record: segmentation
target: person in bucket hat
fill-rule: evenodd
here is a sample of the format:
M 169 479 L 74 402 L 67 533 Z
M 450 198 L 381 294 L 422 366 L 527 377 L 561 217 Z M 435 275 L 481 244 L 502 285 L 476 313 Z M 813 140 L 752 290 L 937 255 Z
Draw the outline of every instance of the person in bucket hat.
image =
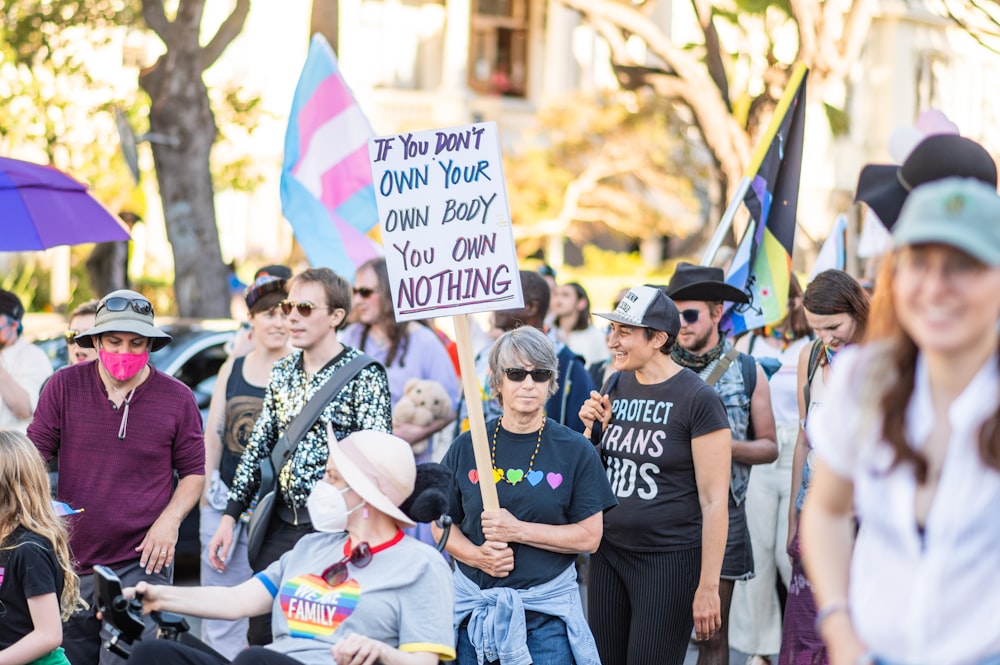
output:
M 189 387 L 155 368 L 149 361 L 149 353 L 166 345 L 172 338 L 154 326 L 154 311 L 149 299 L 132 290 L 118 290 L 108 294 L 98 302 L 94 326 L 75 337 L 80 346 L 97 348 L 98 359 L 69 366 L 54 374 L 45 386 L 28 434 L 46 460 L 58 456 L 59 481 L 57 499 L 84 511 L 70 517 L 70 541 L 81 582 L 81 596 L 91 598 L 94 592 L 93 565 L 109 565 L 127 585 L 146 580 L 169 584 L 173 576 L 173 561 L 180 523 L 202 495 L 205 469 L 205 450 L 200 413 Z M 92 611 L 77 612 L 63 626 L 63 646 L 72 663 L 120 663 L 125 661 L 101 648 L 100 625 Z M 154 639 L 156 625 L 149 619 L 143 638 Z
M 967 178 L 925 183 L 908 197 L 893 231 L 892 273 L 885 287 L 892 291 L 890 332 L 884 339 L 843 351 L 824 394 L 823 405 L 805 424 L 817 461 L 801 518 L 802 551 L 818 609 L 816 625 L 827 646 L 831 663 L 1000 663 L 1000 633 L 996 629 L 1000 603 L 996 576 L 1000 537 L 996 508 L 1000 503 L 1000 225 L 1000 197 L 992 186 Z M 860 538 L 853 537 L 858 522 L 863 525 Z
M 728 662 L 728 616 L 736 580 L 750 579 L 754 574 L 754 563 L 746 512 L 745 500 L 752 465 L 771 463 L 779 456 L 769 387 L 765 373 L 752 356 L 735 350 L 732 341 L 722 335 L 720 327 L 725 302 L 748 303 L 747 294 L 725 282 L 724 271 L 720 268 L 679 263 L 666 289 L 680 311 L 681 327 L 672 357 L 675 362 L 694 371 L 718 392 L 725 404 L 732 436 L 732 470 L 728 505 L 729 529 L 719 588 L 724 620 L 720 630 L 700 645 L 703 657 L 715 662 Z
M 608 342 L 616 372 L 584 404 L 579 414 L 600 454 L 619 505 L 604 514 L 603 540 L 591 558 L 588 591 L 589 620 L 602 662 L 660 663 L 678 665 L 683 662 L 693 627 L 699 639 L 706 639 L 718 630 L 722 620 L 718 584 L 727 532 L 727 491 L 730 473 L 730 428 L 721 398 L 694 373 L 671 360 L 671 352 L 681 328 L 677 307 L 661 288 L 640 285 L 627 291 L 613 313 L 596 315 L 611 321 Z
M 24 433 L 35 410 L 41 388 L 52 373 L 52 365 L 43 350 L 23 337 L 23 318 L 26 311 L 19 297 L 12 292 L 0 289 L 0 429 L 11 429 Z
M 407 441 L 382 431 L 356 431 L 338 442 L 329 428 L 330 442 L 324 477 L 317 481 L 307 500 L 314 531 L 298 541 L 290 551 L 249 580 L 235 587 L 168 587 L 143 583 L 137 586 L 145 611 L 170 611 L 220 619 L 266 613 L 273 615 L 274 641 L 265 648 L 253 647 L 242 652 L 231 662 L 237 665 L 304 663 L 428 663 L 455 659 L 451 570 L 441 555 L 432 547 L 404 533 L 400 527 L 413 525 L 413 520 L 399 508 L 414 492 L 417 469 Z M 134 663 L 223 665 L 231 661 L 171 640 L 143 640 L 134 648 L 131 659 Z

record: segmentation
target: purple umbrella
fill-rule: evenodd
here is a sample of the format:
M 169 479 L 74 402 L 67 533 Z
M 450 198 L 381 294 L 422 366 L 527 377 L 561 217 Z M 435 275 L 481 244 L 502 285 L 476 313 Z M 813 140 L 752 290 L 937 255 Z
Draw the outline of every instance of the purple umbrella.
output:
M 0 157 L 0 251 L 24 251 L 41 250 L 56 246 L 99 242 L 128 240 L 130 236 L 127 229 L 120 220 L 89 194 L 85 186 L 57 169 L 14 159 Z

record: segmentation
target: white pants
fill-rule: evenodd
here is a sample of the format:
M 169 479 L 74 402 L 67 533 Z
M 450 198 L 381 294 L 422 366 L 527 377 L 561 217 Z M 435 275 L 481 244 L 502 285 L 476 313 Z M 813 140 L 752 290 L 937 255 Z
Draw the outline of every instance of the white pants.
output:
M 779 458 L 770 464 L 754 466 L 750 477 L 746 499 L 747 522 L 752 545 L 756 575 L 753 579 L 736 583 L 732 600 L 729 624 L 729 641 L 732 648 L 748 654 L 773 655 L 780 651 L 782 632 L 781 608 L 776 588 L 778 575 L 787 589 L 791 575 L 791 564 L 786 551 L 792 463 L 798 424 L 778 425 L 777 431 Z
M 202 586 L 221 586 L 232 587 L 250 579 L 253 574 L 247 558 L 247 537 L 245 528 L 238 528 L 238 537 L 231 549 L 231 553 L 224 572 L 217 571 L 208 564 L 208 545 L 217 528 L 224 512 L 207 505 L 200 509 L 201 564 L 200 568 L 201 576 L 200 582 Z M 230 660 L 234 659 L 239 653 L 248 648 L 247 636 L 248 622 L 247 618 L 232 620 L 203 619 L 201 640 Z

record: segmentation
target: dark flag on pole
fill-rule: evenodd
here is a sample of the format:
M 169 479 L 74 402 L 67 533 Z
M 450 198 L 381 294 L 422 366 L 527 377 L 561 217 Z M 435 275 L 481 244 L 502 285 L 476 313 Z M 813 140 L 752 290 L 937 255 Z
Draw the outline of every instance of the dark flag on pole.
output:
M 787 88 L 775 111 L 774 116 L 758 147 L 747 175 L 741 184 L 742 202 L 751 218 L 730 265 L 726 281 L 749 294 L 749 304 L 732 304 L 723 317 L 722 328 L 729 334 L 739 334 L 745 331 L 780 322 L 786 315 L 801 168 L 805 115 L 807 69 L 801 64 L 794 69 Z

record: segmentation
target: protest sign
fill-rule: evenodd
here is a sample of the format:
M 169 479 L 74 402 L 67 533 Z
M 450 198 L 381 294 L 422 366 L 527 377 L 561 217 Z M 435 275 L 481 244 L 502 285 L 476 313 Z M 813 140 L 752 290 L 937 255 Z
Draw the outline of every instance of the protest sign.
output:
M 488 122 L 451 128 L 420 131 L 371 138 L 368 145 L 379 220 L 396 321 L 524 307 L 502 166 L 496 124 Z
M 395 317 L 399 322 L 431 317 L 453 316 L 462 381 L 479 478 L 494 478 L 471 342 L 469 313 L 522 308 L 524 304 L 505 185 L 496 123 L 488 122 L 450 128 L 414 132 L 371 138 L 368 146 L 381 233 Z M 485 510 L 499 510 L 495 483 L 480 482 Z

